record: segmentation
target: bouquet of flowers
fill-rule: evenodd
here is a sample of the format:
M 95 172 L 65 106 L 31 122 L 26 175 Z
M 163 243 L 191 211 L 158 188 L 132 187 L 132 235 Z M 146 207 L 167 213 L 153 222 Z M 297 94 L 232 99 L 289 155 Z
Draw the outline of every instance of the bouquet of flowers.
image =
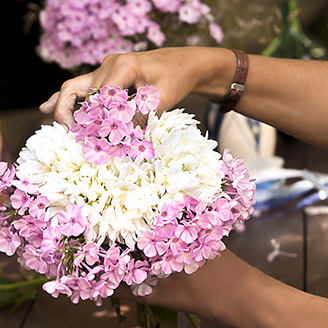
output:
M 186 44 L 186 38 L 195 36 L 195 30 L 209 30 L 210 35 L 219 43 L 223 41 L 223 33 L 220 26 L 215 22 L 210 7 L 199 0 L 128 0 L 124 1 L 116 0 L 46 0 L 44 9 L 40 13 L 39 18 L 43 31 L 40 40 L 39 53 L 45 60 L 57 62 L 62 68 L 66 69 L 83 64 L 95 65 L 100 64 L 106 55 L 111 54 L 145 50 L 151 48 L 163 46 L 166 39 L 166 32 L 171 31 L 175 39 L 178 32 L 183 37 L 183 41 L 180 45 Z M 191 28 L 198 23 L 199 27 Z
M 74 113 L 76 122 L 68 133 L 58 122 L 50 126 L 44 126 L 26 141 L 26 146 L 21 151 L 16 165 L 9 168 L 5 162 L 0 164 L 1 213 L 0 218 L 0 250 L 10 256 L 16 252 L 21 265 L 46 276 L 50 280 L 44 284 L 43 289 L 55 297 L 64 293 L 75 303 L 89 298 L 99 304 L 103 298 L 109 297 L 123 281 L 130 286 L 134 295 L 148 295 L 159 278 L 164 278 L 175 272 L 193 273 L 205 263 L 219 255 L 225 248 L 222 238 L 229 235 L 231 230 L 250 217 L 253 209 L 255 186 L 240 158 L 233 158 L 227 149 L 222 155 L 213 150 L 218 144 L 201 135 L 193 116 L 178 109 L 164 113 L 158 118 L 155 110 L 159 102 L 159 91 L 152 86 L 140 87 L 134 95 L 112 85 L 99 89 L 93 89 L 87 102 L 83 102 L 79 110 Z M 148 115 L 147 127 L 134 126 L 132 120 L 136 112 Z

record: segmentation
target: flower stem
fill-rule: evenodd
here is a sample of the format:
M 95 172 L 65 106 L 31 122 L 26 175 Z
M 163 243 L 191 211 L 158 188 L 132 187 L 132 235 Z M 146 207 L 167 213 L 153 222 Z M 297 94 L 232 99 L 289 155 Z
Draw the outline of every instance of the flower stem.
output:
M 186 313 L 185 312 L 186 317 L 187 317 L 194 328 L 199 328 L 200 324 L 200 320 L 198 316 L 194 314 Z
M 44 277 L 40 277 L 40 278 L 30 280 L 18 283 L 8 284 L 0 284 L 0 291 L 7 290 L 15 289 L 19 288 L 36 284 L 38 284 L 52 280 Z

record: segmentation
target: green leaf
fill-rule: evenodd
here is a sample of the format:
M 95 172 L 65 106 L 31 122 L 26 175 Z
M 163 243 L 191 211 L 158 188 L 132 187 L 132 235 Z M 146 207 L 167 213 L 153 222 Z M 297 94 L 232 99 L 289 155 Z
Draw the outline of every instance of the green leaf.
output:
M 168 309 L 160 307 L 154 306 L 149 306 L 153 314 L 158 321 L 162 324 L 164 328 L 178 328 L 178 313 L 179 312 Z
M 111 300 L 111 304 L 115 310 L 117 315 L 117 317 L 120 323 L 122 323 L 126 321 L 128 319 L 125 316 L 121 315 L 120 303 L 119 299 L 114 297 L 110 297 Z

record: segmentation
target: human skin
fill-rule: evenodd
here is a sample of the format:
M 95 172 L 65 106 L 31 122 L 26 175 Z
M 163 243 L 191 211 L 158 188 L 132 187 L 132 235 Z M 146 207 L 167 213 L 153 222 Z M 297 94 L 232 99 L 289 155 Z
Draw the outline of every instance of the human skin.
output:
M 142 298 L 133 296 L 127 286 L 122 285 L 115 294 L 119 297 L 133 299 L 144 303 L 169 307 L 181 311 L 199 314 L 225 327 L 328 327 L 328 304 L 326 299 L 308 294 L 281 283 L 250 266 L 226 249 L 219 258 L 206 262 L 204 266 L 191 275 L 176 273 L 165 279 L 159 281 L 152 294 Z M 173 107 L 189 94 L 197 94 L 219 104 L 228 92 L 236 67 L 236 57 L 231 50 L 219 48 L 184 47 L 186 48 L 167 48 L 141 53 L 107 56 L 99 69 L 94 72 L 66 81 L 59 92 L 53 95 L 40 109 L 46 113 L 54 111 L 56 120 L 68 126 L 73 122 L 72 113 L 75 103 L 88 97 L 90 88 L 113 84 L 125 88 L 152 85 L 159 89 L 161 94 L 158 114 Z M 328 148 L 328 94 L 323 86 L 328 86 L 328 63 L 324 62 L 268 58 L 249 54 L 249 70 L 244 93 L 234 110 L 240 113 L 273 126 L 282 131 L 304 141 L 323 148 Z M 138 116 L 134 123 L 145 125 L 145 117 Z
M 55 94 L 44 104 L 40 107 L 41 111 L 48 113 L 55 110 L 55 117 L 59 122 L 70 126 L 73 121 L 71 113 L 76 102 L 83 100 L 87 97 L 91 87 L 100 87 L 111 84 L 126 88 L 133 86 L 137 88 L 141 86 L 152 85 L 159 89 L 161 93 L 160 104 L 158 108 L 158 114 L 173 107 L 190 93 L 197 94 L 218 103 L 223 99 L 229 88 L 235 72 L 236 60 L 234 53 L 230 50 L 219 48 L 186 47 L 182 48 L 167 48 L 146 52 L 106 56 L 100 68 L 93 72 L 67 81 L 62 86 L 61 91 Z M 282 131 L 304 141 L 323 148 L 328 148 L 328 94 L 325 87 L 328 83 L 328 62 L 270 58 L 253 55 L 249 55 L 249 69 L 245 92 L 234 110 L 240 113 L 273 126 Z

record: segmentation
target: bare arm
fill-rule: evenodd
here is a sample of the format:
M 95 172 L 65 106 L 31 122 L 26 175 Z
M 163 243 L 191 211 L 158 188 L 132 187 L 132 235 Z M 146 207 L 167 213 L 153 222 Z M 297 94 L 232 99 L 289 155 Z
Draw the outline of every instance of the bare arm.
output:
M 294 328 L 303 328 L 313 327 L 322 328 L 327 327 L 328 317 L 328 300 L 323 298 L 307 294 L 284 284 L 264 274 L 246 263 L 227 250 L 224 250 L 220 258 L 207 261 L 204 266 L 190 276 L 184 273 L 176 273 L 169 277 L 161 280 L 153 290 L 151 295 L 143 297 L 134 297 L 127 286 L 121 286 L 114 295 L 122 298 L 133 299 L 142 303 L 167 307 L 184 312 L 198 314 L 224 327 L 263 328 L 279 328 L 283 327 Z
M 230 86 L 236 67 L 236 60 L 232 51 L 219 48 L 208 48 L 189 47 L 185 48 L 169 48 L 146 52 L 122 55 L 107 56 L 99 69 L 94 72 L 68 81 L 63 84 L 61 92 L 56 94 L 45 104 L 40 109 L 45 112 L 51 112 L 56 106 L 55 117 L 59 122 L 69 125 L 73 120 L 70 113 L 73 109 L 74 103 L 87 97 L 90 87 L 99 87 L 110 84 L 118 85 L 125 89 L 133 85 L 137 87 L 149 84 L 158 88 L 161 92 L 160 112 L 171 108 L 190 93 L 198 94 L 205 97 L 214 102 L 220 102 Z M 328 94 L 324 86 L 328 86 L 328 63 L 324 62 L 299 60 L 279 59 L 250 55 L 250 64 L 245 93 L 235 110 L 247 116 L 267 123 L 295 137 L 320 147 L 328 148 Z

